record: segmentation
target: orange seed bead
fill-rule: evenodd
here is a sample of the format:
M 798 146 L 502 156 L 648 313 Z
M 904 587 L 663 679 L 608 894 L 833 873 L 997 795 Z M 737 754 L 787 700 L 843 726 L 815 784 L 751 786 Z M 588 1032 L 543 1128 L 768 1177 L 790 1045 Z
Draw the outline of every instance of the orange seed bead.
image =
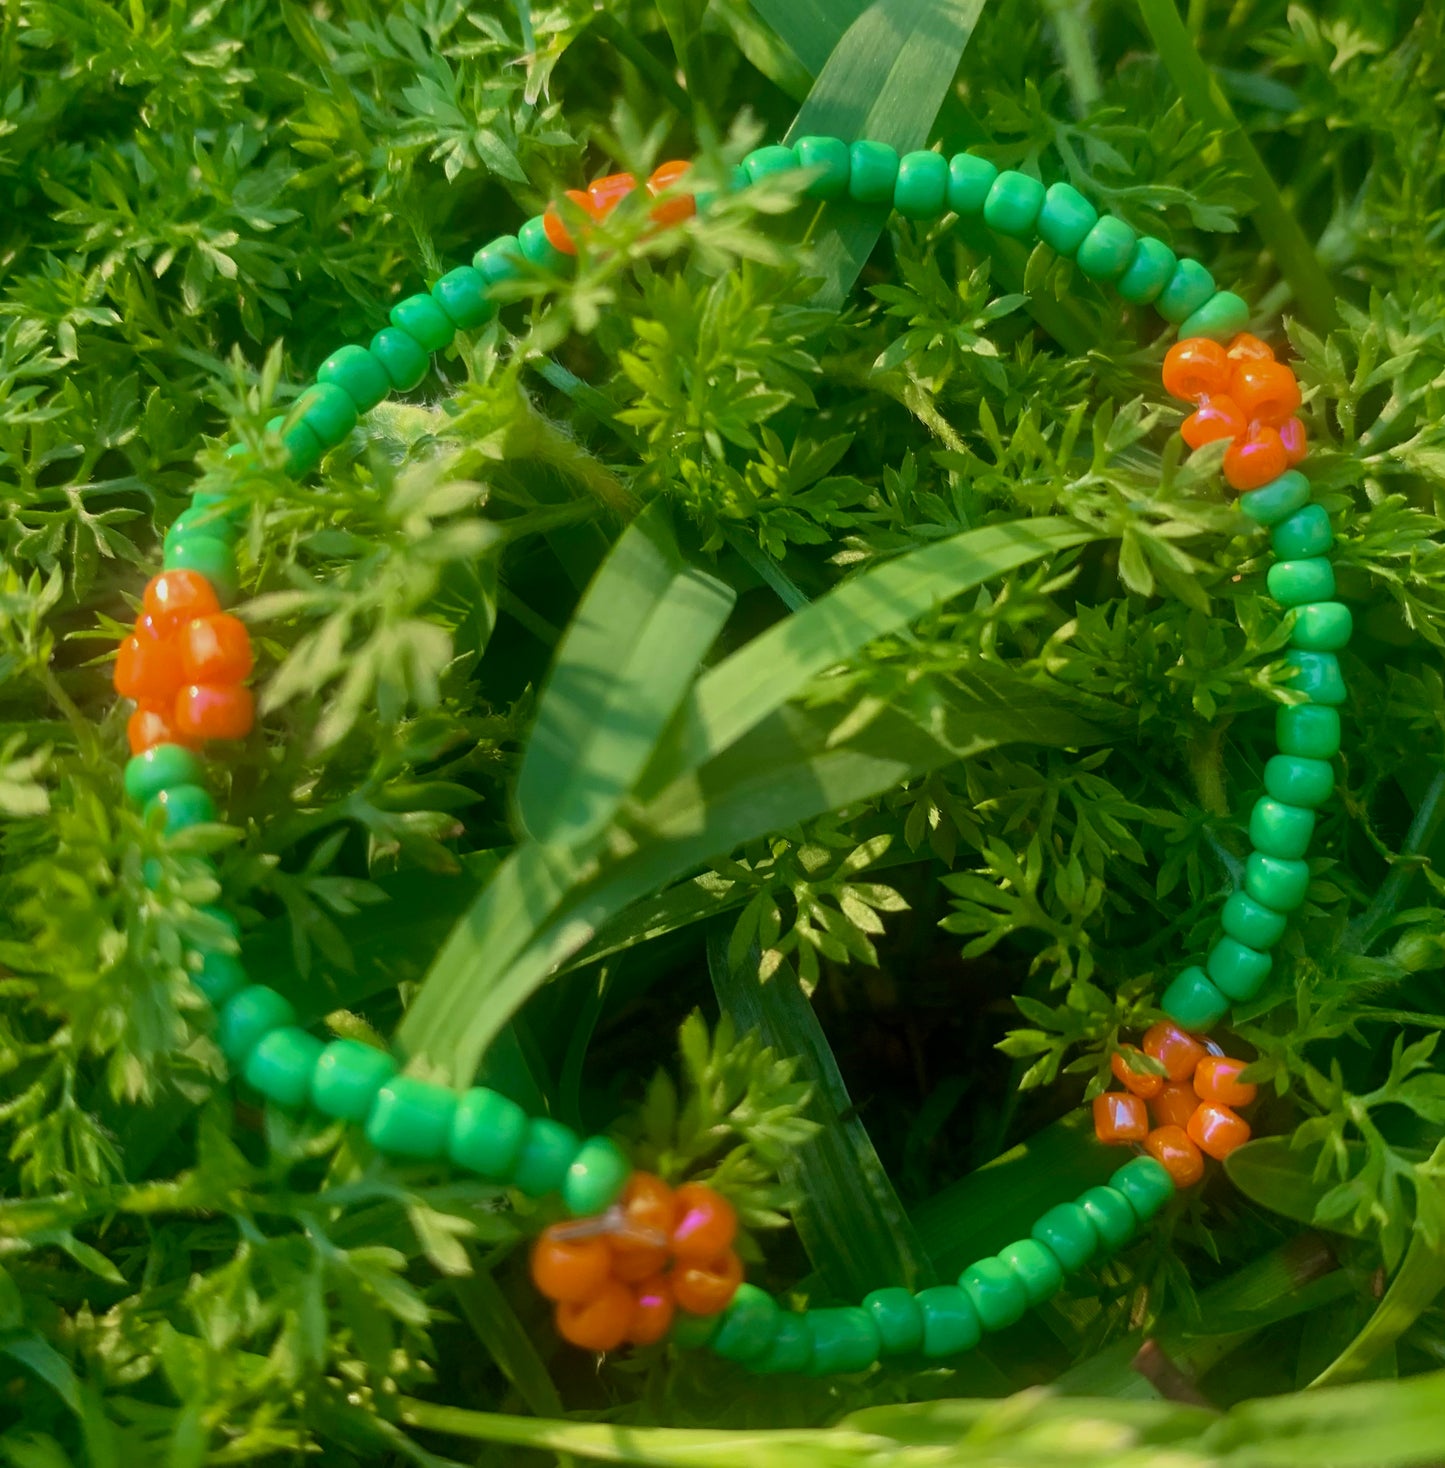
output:
M 624 1285 L 608 1279 L 597 1294 L 584 1301 L 558 1303 L 554 1317 L 559 1334 L 571 1344 L 598 1352 L 614 1350 L 625 1342 L 635 1307 L 633 1293 Z
M 696 211 L 696 200 L 691 194 L 680 194 L 654 206 L 651 211 L 651 217 L 660 225 L 673 225 L 693 216 Z M 646 186 L 650 194 L 655 196 L 674 188 L 692 166 L 686 160 L 671 160 L 658 166 L 648 178 Z
M 207 617 L 193 619 L 185 625 L 180 637 L 181 659 L 186 682 L 201 684 L 240 683 L 250 672 L 254 663 L 248 631 L 244 623 L 230 613 L 218 613 Z
M 1188 1123 L 1187 1132 L 1189 1137 L 1201 1150 L 1217 1160 L 1222 1160 L 1250 1138 L 1251 1130 L 1248 1123 L 1228 1106 L 1215 1102 L 1202 1102 Z
M 145 589 L 143 600 L 144 612 L 152 618 L 160 635 L 168 635 L 178 631 L 181 625 L 192 618 L 211 615 L 221 610 L 219 600 L 209 581 L 199 573 L 188 569 L 165 570 L 153 577 Z
M 1162 1063 L 1169 1079 L 1175 1081 L 1189 1080 L 1200 1058 L 1206 1053 L 1204 1047 L 1191 1036 L 1174 1024 L 1164 1021 L 1153 1026 L 1144 1035 L 1142 1045 L 1144 1052 Z
M 1162 371 L 1162 380 L 1166 391 L 1176 398 L 1197 402 L 1209 396 L 1227 391 L 1230 378 L 1230 364 L 1224 346 L 1208 338 L 1196 337 L 1176 342 L 1166 353 Z
M 1146 1151 L 1163 1165 L 1180 1188 L 1192 1186 L 1202 1178 L 1204 1170 L 1203 1157 L 1198 1147 L 1182 1127 L 1167 1124 L 1150 1132 L 1144 1143 Z
M 1256 1084 L 1240 1082 L 1239 1076 L 1249 1063 L 1222 1056 L 1206 1055 L 1199 1063 L 1194 1078 L 1194 1089 L 1202 1101 L 1215 1102 L 1232 1107 L 1248 1106 L 1257 1098 Z
M 1148 1110 L 1142 1097 L 1126 1092 L 1106 1092 L 1095 1097 L 1092 1104 L 1094 1124 L 1097 1138 L 1105 1144 L 1122 1144 L 1143 1141 L 1150 1131 Z
M 1307 437 L 1305 428 L 1299 417 L 1292 417 L 1278 427 L 1278 431 L 1288 464 L 1291 468 L 1303 461 L 1307 453 Z
M 676 1217 L 677 1205 L 672 1189 L 658 1176 L 639 1170 L 630 1175 L 619 1200 L 624 1220 L 611 1236 L 614 1278 L 630 1282 L 640 1281 L 663 1270 L 669 1261 L 669 1245 Z
M 254 723 L 254 700 L 250 689 L 236 684 L 194 684 L 183 687 L 176 696 L 172 723 L 184 741 L 198 742 L 216 739 L 242 739 L 249 733 Z
M 1245 360 L 1234 364 L 1228 391 L 1248 420 L 1276 428 L 1292 416 L 1301 404 L 1301 393 L 1295 374 L 1287 365 L 1274 361 Z
M 1285 472 L 1289 464 L 1279 433 L 1274 427 L 1252 423 L 1247 436 L 1234 442 L 1226 453 L 1223 466 L 1224 476 L 1231 487 L 1240 491 L 1257 489 L 1271 482 Z
M 129 747 L 132 754 L 139 754 L 159 744 L 173 743 L 187 745 L 191 743 L 176 731 L 171 720 L 171 709 L 141 703 L 130 716 L 127 723 L 127 734 Z
M 555 203 L 551 203 L 543 212 L 543 226 L 545 235 L 554 248 L 567 255 L 576 255 L 577 249 L 576 244 Z M 590 216 L 595 216 L 595 208 L 590 194 L 579 190 L 567 190 L 565 196 Z
M 694 1315 L 710 1315 L 718 1313 L 730 1302 L 743 1278 L 742 1262 L 734 1251 L 728 1250 L 717 1258 L 703 1263 L 684 1263 L 672 1271 L 671 1277 L 674 1300 L 678 1307 Z
M 113 685 L 122 696 L 159 705 L 173 698 L 184 680 L 180 650 L 173 638 L 157 634 L 152 617 L 146 616 L 138 620 L 135 633 L 121 643 L 113 673 Z
M 1227 349 L 1227 355 L 1231 362 L 1254 361 L 1274 361 L 1274 350 L 1265 342 L 1253 334 L 1245 332 L 1237 334 L 1231 341 Z
M 701 1184 L 689 1183 L 677 1188 L 675 1195 L 677 1214 L 671 1237 L 672 1252 L 677 1261 L 704 1262 L 717 1256 L 732 1246 L 737 1232 L 737 1215 L 731 1203 L 713 1188 Z
M 675 1311 L 672 1287 L 668 1276 L 659 1274 L 638 1283 L 633 1290 L 634 1304 L 627 1330 L 627 1339 L 634 1344 L 643 1345 L 652 1344 L 663 1338 L 670 1327 Z
M 622 200 L 636 190 L 637 182 L 632 174 L 623 172 L 602 177 L 588 186 L 587 193 L 591 202 L 591 211 L 596 219 L 605 219 Z
M 1199 407 L 1181 424 L 1180 433 L 1190 448 L 1195 449 L 1222 438 L 1235 438 L 1247 431 L 1246 417 L 1234 401 L 1225 394 L 1201 400 Z
M 1147 1099 L 1157 1095 L 1164 1085 L 1164 1077 L 1134 1068 L 1131 1063 L 1132 1056 L 1141 1055 L 1136 1047 L 1128 1046 L 1116 1051 L 1111 1058 L 1111 1070 L 1115 1077 L 1134 1095 Z
M 533 1246 L 530 1263 L 532 1279 L 539 1292 L 547 1298 L 559 1302 L 577 1302 L 593 1299 L 610 1279 L 611 1253 L 605 1240 L 596 1237 L 577 1239 L 557 1238 L 550 1227 L 540 1235 Z
M 1157 1125 L 1172 1125 L 1185 1128 L 1199 1103 L 1199 1098 L 1193 1086 L 1188 1081 L 1167 1083 L 1150 1104 Z

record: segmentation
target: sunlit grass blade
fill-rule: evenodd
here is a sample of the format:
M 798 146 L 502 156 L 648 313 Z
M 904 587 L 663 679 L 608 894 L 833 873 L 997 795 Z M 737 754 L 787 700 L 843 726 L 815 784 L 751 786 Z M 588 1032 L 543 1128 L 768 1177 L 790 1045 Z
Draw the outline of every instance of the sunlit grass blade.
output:
M 868 8 L 869 0 L 751 0 L 752 9 L 763 18 L 804 67 L 815 76 L 821 71 L 849 26 Z

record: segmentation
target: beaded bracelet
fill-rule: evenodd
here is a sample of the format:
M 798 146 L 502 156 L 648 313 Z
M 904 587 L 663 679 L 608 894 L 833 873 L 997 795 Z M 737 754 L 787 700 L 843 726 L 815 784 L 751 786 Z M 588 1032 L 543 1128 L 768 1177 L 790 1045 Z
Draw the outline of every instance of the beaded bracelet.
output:
M 1305 701 L 1278 709 L 1277 745 L 1252 814 L 1244 886 L 1223 904 L 1220 935 L 1203 964 L 1179 972 L 1160 1001 L 1166 1019 L 1111 1059 L 1122 1088 L 1092 1101 L 1097 1138 L 1142 1149 L 1103 1185 L 1048 1210 L 1025 1238 L 969 1266 L 954 1285 L 876 1290 L 857 1306 L 793 1312 L 742 1278 L 733 1206 L 713 1188 L 690 1182 L 677 1188 L 632 1167 L 611 1139 L 578 1135 L 484 1087 L 454 1091 L 401 1073 L 391 1054 L 348 1038 L 325 1043 L 297 1027 L 294 1008 L 276 989 L 252 983 L 230 952 L 197 952 L 195 983 L 218 1014 L 218 1045 L 235 1074 L 272 1103 L 359 1124 L 381 1154 L 450 1163 L 535 1197 L 558 1193 L 571 1220 L 545 1229 L 533 1247 L 532 1274 L 566 1340 L 599 1351 L 671 1339 L 765 1371 L 860 1372 L 882 1357 L 944 1358 L 967 1349 L 1059 1291 L 1067 1275 L 1118 1250 L 1170 1200 L 1251 1135 L 1241 1114 L 1256 1090 L 1205 1033 L 1263 986 L 1289 914 L 1304 902 L 1315 810 L 1331 795 L 1345 689 L 1336 655 L 1352 634 L 1351 612 L 1335 598 L 1330 521 L 1296 467 L 1306 452 L 1297 379 L 1246 326 L 1249 308 L 1201 265 L 1095 208 L 1069 184 L 1044 184 L 970 154 L 898 153 L 882 143 L 808 137 L 752 152 L 732 173 L 731 189 L 801 169 L 807 198 L 889 206 L 913 220 L 975 215 L 1000 236 L 1040 240 L 1133 305 L 1151 304 L 1180 334 L 1163 362 L 1165 390 L 1196 407 L 1180 430 L 1190 448 L 1228 439 L 1222 473 L 1249 519 L 1272 531 L 1268 591 L 1289 617 L 1293 684 Z M 240 739 L 252 728 L 251 649 L 244 624 L 222 609 L 238 592 L 224 497 L 200 492 L 164 538 L 164 568 L 146 587 L 141 615 L 114 668 L 117 692 L 134 701 L 125 791 L 171 833 L 216 817 L 197 752 L 211 739 Z M 272 420 L 293 475 L 308 473 L 389 393 L 417 387 L 433 354 L 496 314 L 493 288 L 531 268 L 562 273 L 578 248 L 567 220 L 598 222 L 640 185 L 619 173 L 567 194 L 575 209 L 551 207 L 398 305 L 368 346 L 348 345 L 328 357 L 290 415 Z M 714 195 L 690 188 L 688 163 L 666 162 L 644 182 L 658 226 L 673 225 L 710 206 Z M 214 907 L 207 910 L 238 939 L 236 922 Z

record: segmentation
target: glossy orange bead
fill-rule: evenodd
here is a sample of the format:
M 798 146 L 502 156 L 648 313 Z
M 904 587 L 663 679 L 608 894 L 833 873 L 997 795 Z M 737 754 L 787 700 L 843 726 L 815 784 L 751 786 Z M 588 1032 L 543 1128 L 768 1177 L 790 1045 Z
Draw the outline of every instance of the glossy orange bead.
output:
M 642 1345 L 653 1344 L 664 1337 L 671 1325 L 675 1310 L 672 1287 L 669 1276 L 658 1274 L 638 1283 L 633 1289 L 634 1305 L 627 1329 L 627 1339 L 634 1344 Z
M 1116 1051 L 1111 1058 L 1111 1069 L 1114 1076 L 1134 1095 L 1147 1099 L 1157 1095 L 1165 1083 L 1164 1077 L 1135 1068 L 1131 1063 L 1132 1056 L 1142 1056 L 1136 1047 L 1128 1046 Z
M 1195 337 L 1176 342 L 1166 353 L 1162 371 L 1163 386 L 1170 395 L 1188 401 L 1198 402 L 1206 397 L 1227 391 L 1230 378 L 1230 363 L 1224 347 L 1219 343 L 1207 338 Z
M 192 742 L 181 736 L 174 728 L 171 717 L 172 710 L 142 703 L 130 716 L 127 723 L 127 737 L 131 754 L 139 754 L 159 744 L 172 743 L 188 745 Z
M 705 1263 L 683 1263 L 673 1270 L 671 1276 L 674 1301 L 678 1307 L 694 1315 L 712 1315 L 723 1309 L 731 1300 L 743 1278 L 742 1262 L 734 1251 L 730 1250 Z
M 183 627 L 180 637 L 181 660 L 186 682 L 201 684 L 237 683 L 245 679 L 252 669 L 253 656 L 247 627 L 237 617 L 227 613 L 219 613 L 206 617 L 192 619 Z
M 114 687 L 122 696 L 159 705 L 173 698 L 184 680 L 180 650 L 174 639 L 156 634 L 152 617 L 143 617 L 137 624 L 137 632 L 124 640 L 120 646 L 113 674 Z
M 689 1183 L 679 1187 L 675 1192 L 676 1218 L 671 1237 L 671 1251 L 678 1261 L 705 1262 L 719 1255 L 732 1246 L 737 1232 L 737 1214 L 731 1203 L 714 1189 L 703 1184 Z
M 1182 1127 L 1166 1124 L 1151 1131 L 1144 1143 L 1146 1151 L 1165 1167 L 1179 1188 L 1191 1187 L 1202 1178 L 1204 1171 L 1204 1160 L 1199 1148 Z
M 547 206 L 543 215 L 543 227 L 545 235 L 554 248 L 567 255 L 576 255 L 577 247 L 569 228 L 563 220 L 557 205 L 553 203 Z M 590 215 L 594 213 L 593 201 L 588 193 L 578 190 L 568 190 L 564 196 Z
M 654 206 L 650 212 L 653 219 L 660 225 L 670 225 L 678 223 L 696 214 L 696 201 L 692 194 L 680 193 L 674 197 Z M 658 166 L 648 178 L 646 186 L 650 194 L 654 196 L 673 189 L 690 169 L 690 162 L 683 160 L 671 160 Z
M 1188 1081 L 1167 1083 L 1149 1105 L 1157 1125 L 1172 1125 L 1185 1128 L 1199 1103 L 1199 1098 L 1193 1086 Z
M 254 699 L 249 688 L 234 684 L 197 684 L 183 687 L 176 696 L 172 723 L 184 742 L 197 742 L 215 739 L 242 739 L 249 733 L 254 723 Z
M 611 1242 L 614 1257 L 613 1274 L 616 1279 L 632 1282 L 640 1281 L 664 1269 L 670 1258 L 669 1245 L 676 1217 L 677 1206 L 672 1189 L 659 1177 L 643 1171 L 634 1171 L 629 1177 L 618 1202 L 622 1212 L 622 1222 L 612 1231 Z
M 144 612 L 153 618 L 160 635 L 168 635 L 177 631 L 184 622 L 219 612 L 221 608 L 215 590 L 204 576 L 192 570 L 181 569 L 162 571 L 148 583 L 143 596 Z
M 1265 342 L 1253 334 L 1245 332 L 1237 334 L 1231 341 L 1227 349 L 1227 355 L 1231 362 L 1254 361 L 1274 361 L 1274 350 Z
M 556 1236 L 552 1227 L 543 1231 L 533 1246 L 530 1262 L 531 1276 L 538 1291 L 547 1298 L 559 1302 L 577 1302 L 592 1299 L 610 1279 L 612 1257 L 607 1242 L 599 1237 L 572 1239 Z
M 1194 1077 L 1193 1086 L 1200 1100 L 1219 1103 L 1232 1107 L 1248 1106 L 1257 1098 L 1256 1084 L 1240 1082 L 1239 1076 L 1249 1063 L 1221 1056 L 1206 1055 L 1199 1063 Z
M 1233 439 L 1247 431 L 1247 421 L 1239 407 L 1225 394 L 1202 400 L 1196 411 L 1181 424 L 1180 434 L 1192 450 L 1221 439 Z
M 1105 1144 L 1122 1144 L 1143 1141 L 1151 1127 L 1145 1101 L 1139 1096 L 1126 1092 L 1107 1092 L 1093 1098 L 1092 1108 L 1096 1137 Z
M 598 220 L 606 218 L 617 205 L 637 188 L 637 181 L 632 174 L 624 172 L 603 177 L 588 186 L 587 193 L 591 201 L 591 211 Z
M 1247 436 L 1235 440 L 1225 455 L 1223 470 L 1226 481 L 1236 490 L 1245 491 L 1260 488 L 1276 479 L 1290 466 L 1278 431 L 1272 427 L 1252 423 Z
M 584 1301 L 558 1303 L 554 1317 L 559 1334 L 570 1343 L 585 1349 L 602 1352 L 616 1349 L 626 1340 L 636 1303 L 631 1290 L 623 1284 L 608 1279 L 597 1294 Z
M 1144 1035 L 1142 1045 L 1144 1052 L 1162 1064 L 1169 1079 L 1173 1081 L 1183 1081 L 1191 1078 L 1199 1060 L 1206 1053 L 1203 1046 L 1186 1032 L 1167 1020 L 1152 1026 Z
M 1301 394 L 1295 374 L 1289 367 L 1276 361 L 1245 360 L 1234 364 L 1228 392 L 1251 423 L 1257 422 L 1276 428 L 1291 417 L 1300 406 Z
M 1240 1145 L 1249 1140 L 1251 1130 L 1248 1123 L 1229 1107 L 1217 1102 L 1201 1102 L 1187 1125 L 1187 1135 L 1201 1151 L 1218 1160 L 1222 1160 Z
M 1295 467 L 1306 457 L 1308 445 L 1305 427 L 1299 418 L 1294 417 L 1279 426 L 1278 431 L 1289 467 Z

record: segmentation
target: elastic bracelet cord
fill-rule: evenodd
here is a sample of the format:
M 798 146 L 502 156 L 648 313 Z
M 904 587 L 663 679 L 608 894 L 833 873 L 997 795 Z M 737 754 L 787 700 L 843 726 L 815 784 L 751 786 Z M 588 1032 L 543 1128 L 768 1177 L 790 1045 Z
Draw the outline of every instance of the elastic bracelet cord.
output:
M 1272 537 L 1268 592 L 1289 619 L 1291 688 L 1302 699 L 1277 710 L 1277 746 L 1251 814 L 1244 886 L 1223 904 L 1220 935 L 1203 962 L 1179 971 L 1160 1000 L 1165 1019 L 1110 1061 L 1123 1089 L 1094 1097 L 1095 1136 L 1105 1143 L 1142 1149 L 1100 1186 L 1046 1211 L 1024 1238 L 967 1267 L 954 1285 L 874 1290 L 859 1306 L 791 1311 L 742 1277 L 732 1207 L 714 1190 L 691 1182 L 675 1189 L 632 1165 L 608 1137 L 583 1137 L 485 1087 L 460 1093 L 401 1073 L 391 1054 L 348 1038 L 323 1042 L 299 1027 L 291 1003 L 272 987 L 252 983 L 232 950 L 195 953 L 195 984 L 217 1012 L 218 1043 L 233 1073 L 271 1103 L 361 1125 L 371 1146 L 392 1157 L 449 1163 L 537 1198 L 557 1194 L 572 1220 L 545 1229 L 533 1248 L 532 1273 L 566 1339 L 595 1351 L 668 1339 L 768 1372 L 858 1372 L 883 1357 L 947 1358 L 1056 1294 L 1067 1275 L 1116 1252 L 1172 1198 L 1251 1135 L 1241 1110 L 1256 1098 L 1244 1068 L 1205 1037 L 1231 1010 L 1260 994 L 1289 914 L 1305 902 L 1315 812 L 1332 794 L 1345 687 L 1337 656 L 1353 632 L 1350 610 L 1335 598 L 1330 520 L 1297 467 L 1306 452 L 1298 382 L 1264 342 L 1246 332 L 1249 308 L 1202 265 L 1094 207 L 1070 184 L 1045 185 L 968 153 L 897 152 L 883 143 L 809 137 L 753 151 L 732 172 L 731 191 L 802 170 L 805 198 L 890 206 L 906 218 L 977 217 L 998 235 L 1042 241 L 1131 305 L 1150 305 L 1180 333 L 1162 368 L 1165 390 L 1195 407 L 1180 431 L 1191 448 L 1227 439 L 1222 474 L 1246 516 Z M 236 599 L 235 528 L 222 495 L 199 492 L 165 537 L 163 570 L 146 587 L 141 614 L 116 663 L 115 688 L 134 703 L 125 791 L 173 833 L 216 817 L 198 753 L 208 741 L 241 739 L 252 729 L 251 646 L 244 624 L 223 609 Z M 271 421 L 293 475 L 306 475 L 387 395 L 417 387 L 436 353 L 496 315 L 495 287 L 528 271 L 566 272 L 583 231 L 641 188 L 660 227 L 710 209 L 718 195 L 690 188 L 690 165 L 672 160 L 639 183 L 631 174 L 608 175 L 478 250 L 472 261 L 396 304 L 368 346 L 346 345 L 327 358 L 291 412 Z M 221 908 L 210 908 L 235 949 L 240 928 Z

